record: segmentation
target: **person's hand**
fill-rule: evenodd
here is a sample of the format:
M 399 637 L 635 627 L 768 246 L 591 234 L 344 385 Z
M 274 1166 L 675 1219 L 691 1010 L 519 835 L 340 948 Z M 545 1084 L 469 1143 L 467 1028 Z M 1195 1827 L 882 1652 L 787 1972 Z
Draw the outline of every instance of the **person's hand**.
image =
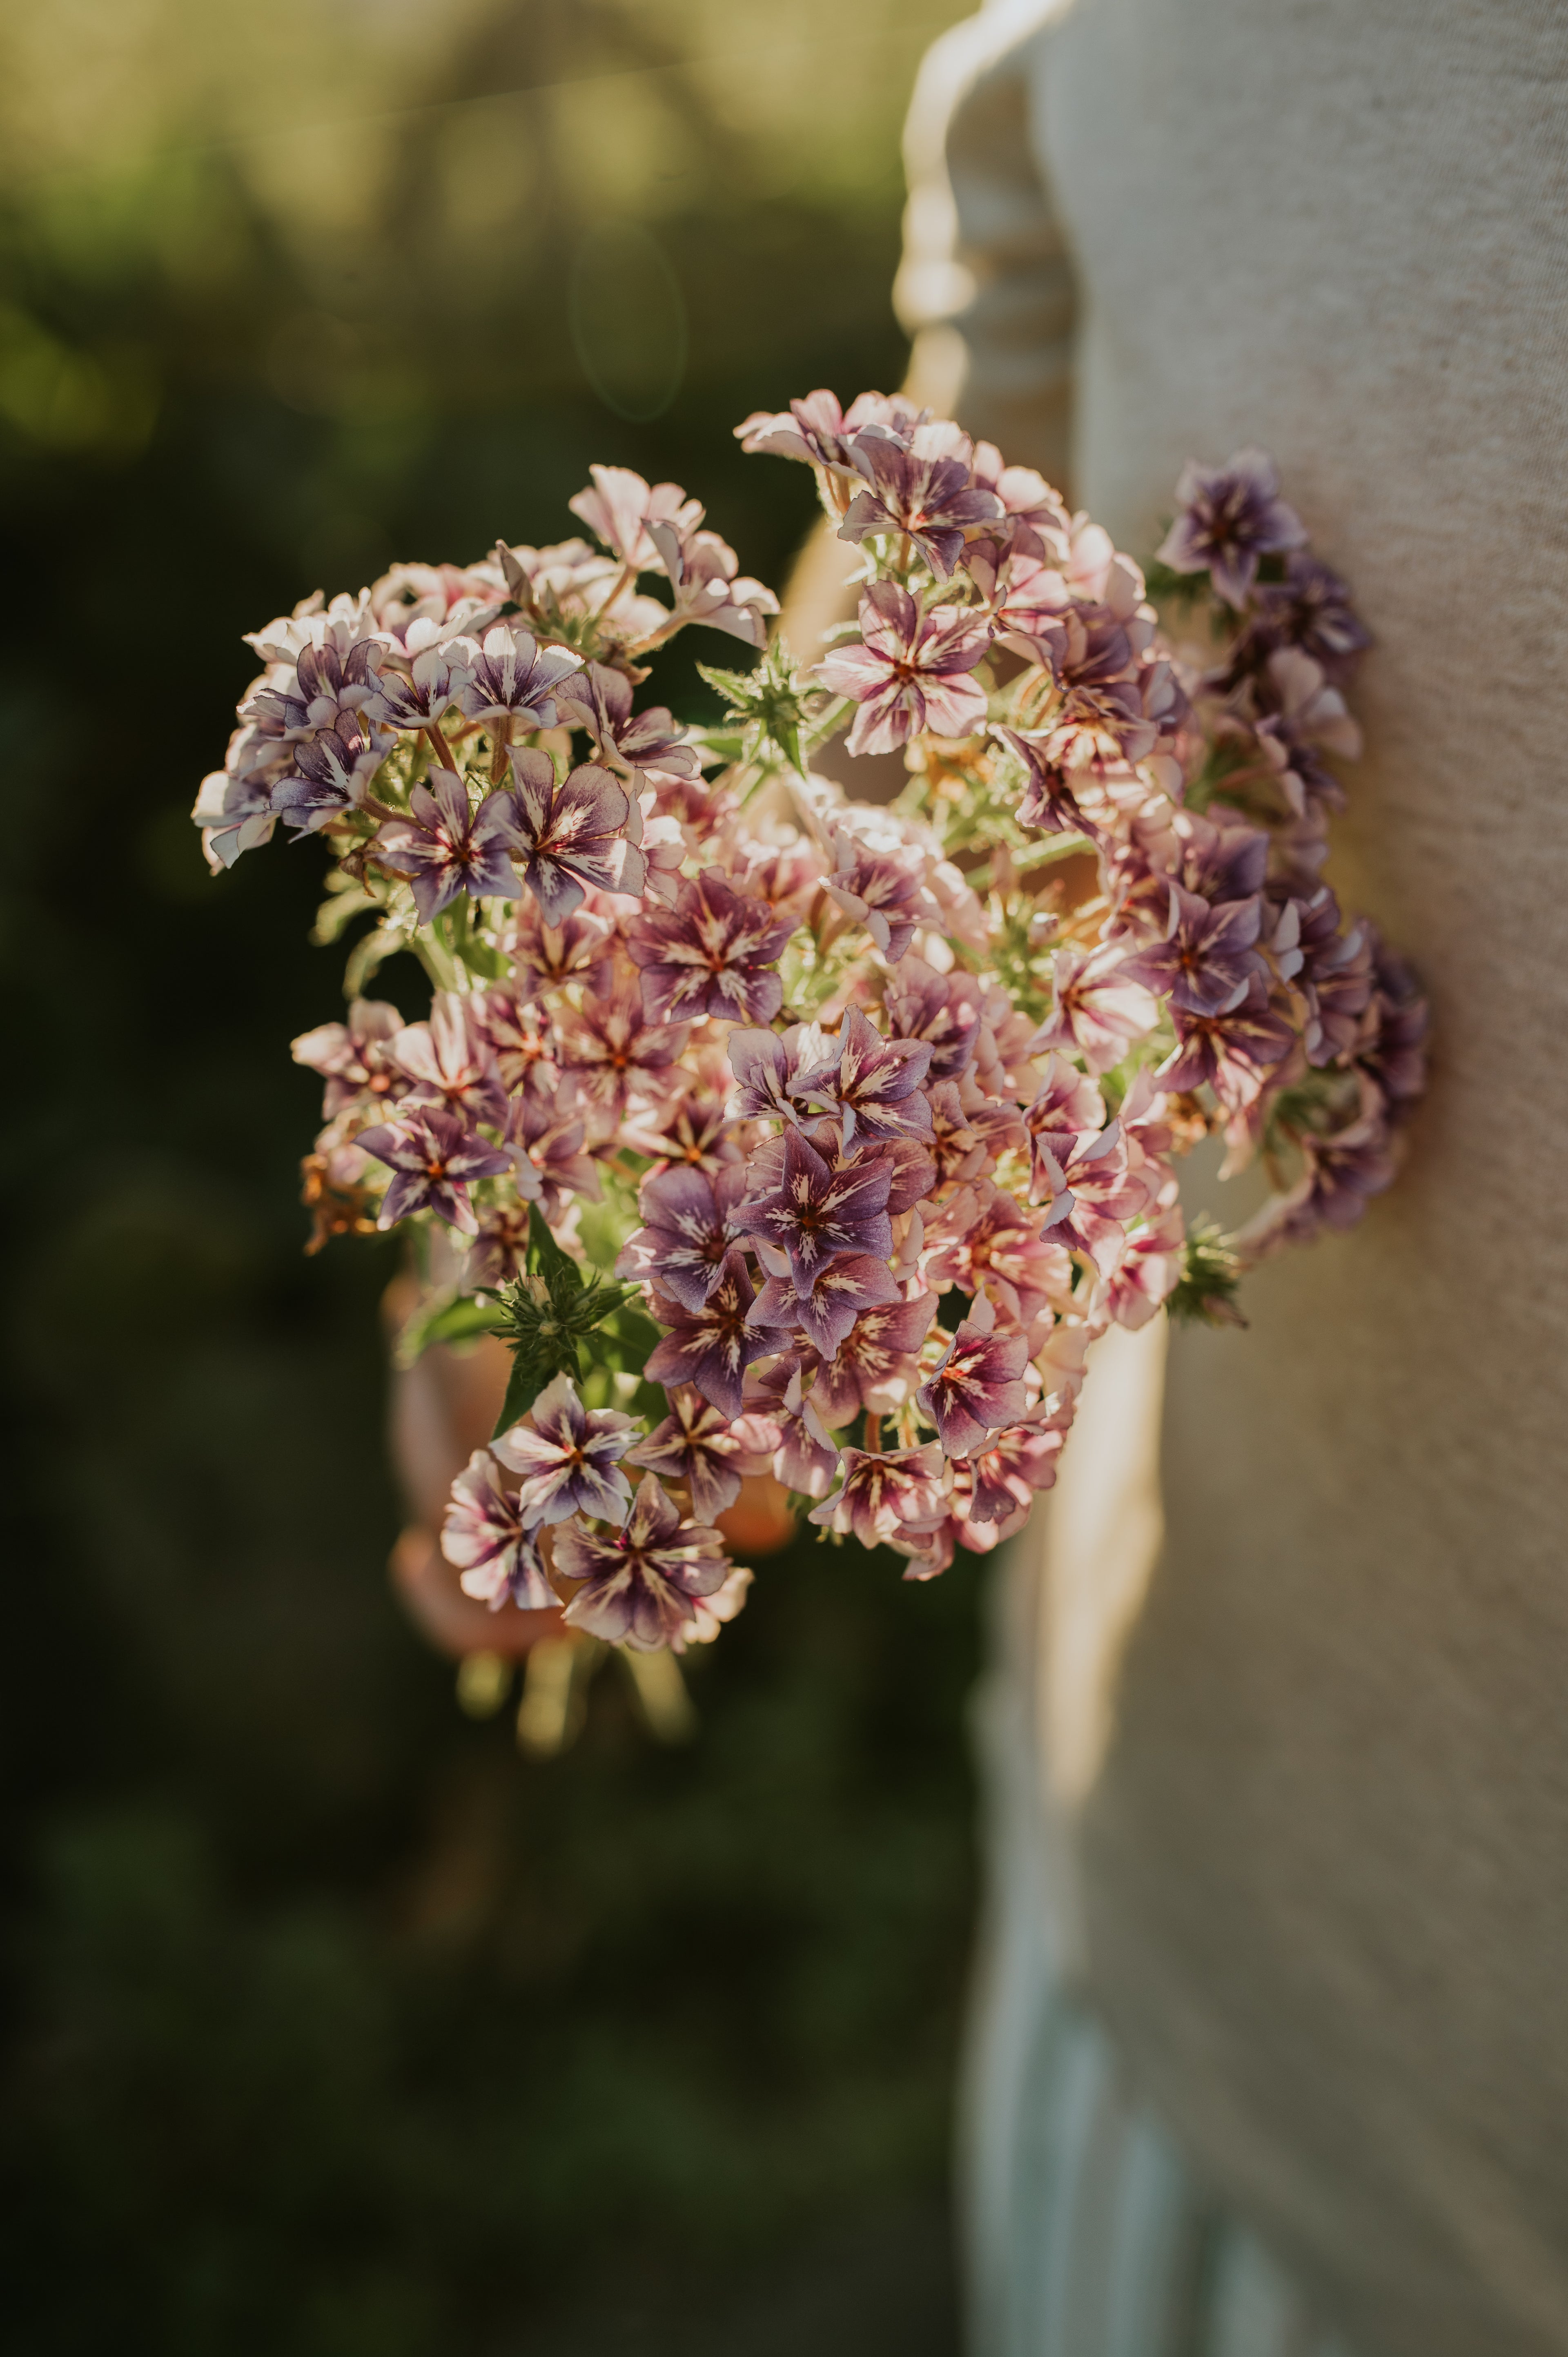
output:
M 461 1352 L 438 1344 L 427 1349 L 412 1368 L 394 1370 L 391 1401 L 391 1441 L 398 1478 L 412 1517 L 394 1545 L 389 1567 L 394 1588 L 415 1627 L 436 1650 L 456 1660 L 481 1652 L 519 1659 L 540 1641 L 564 1634 L 561 1610 L 523 1610 L 509 1602 L 496 1610 L 461 1592 L 458 1572 L 441 1553 L 439 1537 L 452 1482 L 491 1436 L 503 1400 L 511 1359 L 499 1339 L 485 1337 Z M 789 1542 L 796 1528 L 785 1489 L 768 1474 L 745 1480 L 735 1506 L 718 1517 L 718 1527 L 741 1560 L 775 1551 Z M 388 1288 L 384 1307 L 387 1328 L 394 1334 L 418 1298 L 413 1280 L 401 1276 Z
M 441 1553 L 439 1538 L 452 1481 L 490 1437 L 505 1394 L 510 1354 L 499 1338 L 486 1336 L 464 1351 L 433 1344 L 411 1368 L 394 1370 L 391 1395 L 391 1439 L 394 1466 L 412 1520 L 400 1534 L 389 1564 L 394 1589 L 417 1629 L 436 1650 L 455 1659 L 483 1652 L 510 1659 L 524 1656 L 538 1641 L 563 1633 L 560 1610 L 522 1610 L 510 1601 L 495 1610 L 461 1592 L 458 1571 Z M 418 1298 L 413 1280 L 400 1276 L 388 1289 L 383 1307 L 389 1331 L 395 1333 Z

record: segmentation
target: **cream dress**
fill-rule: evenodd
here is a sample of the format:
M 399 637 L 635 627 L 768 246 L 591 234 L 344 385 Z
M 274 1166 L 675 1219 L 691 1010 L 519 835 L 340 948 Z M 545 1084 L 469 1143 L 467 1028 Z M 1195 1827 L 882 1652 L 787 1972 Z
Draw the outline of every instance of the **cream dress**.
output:
M 1415 961 L 1434 1004 L 1434 1078 L 1406 1173 L 1355 1232 L 1281 1259 L 1250 1285 L 1250 1331 L 1108 1338 L 1041 1538 L 1010 1567 L 983 1734 L 993 1780 L 991 1924 L 970 2076 L 968 2174 L 977 2357 L 1545 2357 L 1568 2351 L 1568 5 L 1532 0 L 1038 0 L 983 9 L 927 60 L 908 127 L 911 198 L 899 298 L 929 396 L 1058 479 L 1134 553 L 1155 547 L 1181 462 L 1262 443 L 1322 554 L 1347 573 L 1378 641 L 1356 697 L 1368 738 L 1337 834 L 1335 879 Z

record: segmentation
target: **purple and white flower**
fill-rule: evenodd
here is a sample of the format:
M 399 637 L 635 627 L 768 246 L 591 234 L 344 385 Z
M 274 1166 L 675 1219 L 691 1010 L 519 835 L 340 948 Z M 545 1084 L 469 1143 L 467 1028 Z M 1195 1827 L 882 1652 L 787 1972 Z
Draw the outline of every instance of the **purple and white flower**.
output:
M 950 606 L 924 613 L 910 593 L 891 581 L 878 581 L 862 595 L 859 608 L 861 640 L 834 649 L 819 660 L 815 674 L 833 694 L 851 697 L 861 705 L 846 744 L 852 755 L 892 751 L 921 730 L 957 739 L 970 736 L 985 721 L 985 691 L 970 676 L 985 655 L 990 638 L 990 625 Z
M 665 1026 L 649 1018 L 641 992 L 619 985 L 609 997 L 585 996 L 575 1017 L 561 1024 L 558 1056 L 563 1070 L 573 1072 L 588 1101 L 607 1114 L 623 1114 L 631 1095 L 659 1099 L 668 1087 L 671 1071 L 684 1049 L 689 1033 L 683 1026 Z
M 493 1452 L 502 1464 L 521 1476 L 519 1508 L 527 1525 L 560 1523 L 575 1512 L 608 1520 L 618 1518 L 632 1494 L 618 1460 L 625 1456 L 639 1427 L 634 1417 L 616 1411 L 585 1409 L 570 1375 L 562 1372 L 537 1396 L 528 1416 L 492 1441 Z
M 846 1448 L 842 1453 L 842 1485 L 838 1491 L 813 1511 L 809 1519 L 873 1547 L 932 1530 L 945 1516 L 941 1452 L 933 1443 L 883 1454 Z
M 890 1415 L 914 1394 L 919 1383 L 918 1357 L 938 1304 L 935 1294 L 928 1293 L 865 1308 L 832 1358 L 817 1365 L 811 1395 L 823 1420 L 832 1426 L 844 1426 L 858 1414 Z
M 847 1150 L 858 1135 L 863 1143 L 929 1137 L 931 1130 L 930 1107 L 919 1091 L 928 1075 L 933 1052 L 929 1043 L 905 1039 L 886 1039 L 856 1006 L 848 1008 L 838 1039 L 839 1059 L 821 1090 L 841 1118 L 843 1147 Z
M 628 1454 L 628 1461 L 688 1489 L 694 1515 L 708 1523 L 736 1501 L 742 1477 L 768 1472 L 783 1437 L 777 1420 L 751 1411 L 731 1419 L 693 1390 L 680 1386 L 670 1394 L 671 1414 Z
M 1022 1330 L 997 1327 L 993 1311 L 986 1318 L 979 1303 L 959 1325 L 939 1366 L 916 1396 L 920 1412 L 936 1427 L 941 1449 L 949 1458 L 968 1458 L 986 1445 L 986 1435 L 1020 1419 L 1027 1404 L 1022 1376 L 1029 1356 L 1028 1339 Z
M 564 1616 L 570 1624 L 611 1643 L 624 1643 L 638 1652 L 666 1648 L 694 1618 L 699 1600 L 716 1592 L 731 1569 L 717 1532 L 684 1519 L 653 1475 L 646 1474 L 621 1528 L 605 1534 L 569 1524 L 558 1532 L 553 1545 L 557 1574 L 579 1585 Z
M 513 819 L 503 796 L 490 793 L 477 810 L 470 808 L 466 785 L 454 772 L 437 769 L 410 794 L 410 817 L 384 823 L 375 840 L 374 852 L 384 866 L 411 879 L 419 921 L 426 924 L 461 895 L 515 899 L 520 886 L 508 852 L 513 836 Z
M 702 1306 L 693 1309 L 654 1287 L 652 1297 L 655 1314 L 667 1330 L 648 1361 L 645 1371 L 649 1380 L 664 1385 L 691 1384 L 732 1420 L 743 1413 L 745 1370 L 772 1347 L 751 1328 L 748 1318 L 755 1297 L 743 1253 L 736 1249 L 728 1254 Z
M 476 1451 L 453 1485 L 441 1538 L 442 1554 L 459 1571 L 462 1592 L 499 1610 L 509 1602 L 529 1610 L 556 1609 L 559 1601 L 544 1574 L 534 1525 L 525 1524 L 515 1497 L 500 1487 L 495 1458 L 485 1448 Z
M 749 1323 L 757 1329 L 782 1329 L 788 1334 L 801 1333 L 823 1360 L 832 1360 L 865 1314 L 880 1307 L 901 1301 L 901 1289 L 886 1259 L 870 1254 L 848 1254 L 832 1260 L 820 1273 L 809 1293 L 800 1290 L 779 1254 L 779 1271 L 768 1274 L 749 1314 Z M 768 1248 L 763 1247 L 764 1264 L 767 1267 Z
M 943 447 L 947 428 L 925 426 L 917 428 L 908 446 L 879 437 L 858 437 L 852 447 L 852 459 L 870 488 L 857 493 L 846 511 L 838 537 L 854 544 L 875 535 L 904 534 L 920 549 L 939 580 L 947 581 L 963 546 L 966 531 L 1002 520 L 1001 499 L 974 481 L 970 467 Z
M 473 720 L 517 723 L 530 730 L 554 726 L 558 716 L 554 690 L 582 667 L 583 658 L 564 647 L 541 647 L 532 632 L 516 622 L 495 623 L 468 654 L 467 677 L 453 697 L 466 716 Z
M 647 875 L 642 856 L 624 833 L 634 819 L 634 805 L 622 786 L 608 771 L 593 764 L 579 765 L 559 781 L 551 758 L 538 748 L 512 748 L 509 757 L 515 785 L 489 797 L 484 809 L 494 810 L 516 864 L 547 923 L 559 927 L 579 908 L 588 888 L 639 895 Z
M 841 829 L 834 836 L 835 868 L 823 881 L 825 889 L 839 908 L 865 926 L 885 958 L 893 964 L 904 958 L 918 926 L 935 916 L 935 908 L 924 893 L 918 875 L 906 860 L 871 850 Z
M 465 1234 L 477 1234 L 478 1223 L 469 1191 L 471 1182 L 510 1169 L 510 1158 L 503 1150 L 488 1145 L 454 1114 L 435 1107 L 422 1106 L 402 1113 L 394 1123 L 361 1130 L 355 1142 L 363 1151 L 390 1167 L 395 1174 L 384 1198 L 376 1224 L 383 1231 L 426 1209 Z
M 402 1028 L 389 1044 L 391 1060 L 413 1084 L 407 1104 L 440 1104 L 472 1126 L 481 1123 L 499 1127 L 506 1122 L 508 1103 L 475 1002 L 456 993 L 441 992 L 435 995 L 429 1021 Z
M 736 1210 L 736 1222 L 741 1231 L 783 1254 L 797 1294 L 809 1297 L 823 1269 L 837 1256 L 852 1254 L 885 1259 L 894 1248 L 887 1206 L 892 1168 L 879 1160 L 857 1159 L 837 1169 L 797 1130 L 791 1127 L 783 1134 L 781 1155 L 762 1190 L 746 1198 Z
M 738 1165 L 725 1165 L 711 1175 L 686 1164 L 647 1177 L 641 1188 L 640 1205 L 645 1224 L 629 1237 L 616 1265 L 617 1275 L 657 1283 L 687 1310 L 701 1309 L 717 1285 L 729 1254 L 742 1241 L 735 1212 L 750 1187 L 746 1172 Z
M 754 1025 L 770 1021 L 782 1005 L 782 985 L 772 966 L 786 946 L 794 927 L 766 901 L 736 891 L 718 870 L 706 867 L 695 880 L 682 884 L 673 909 L 650 911 L 632 920 L 626 939 L 627 952 L 640 970 L 643 1002 L 650 1017 L 658 1020 L 687 1020 L 708 1014 Z
M 645 790 L 650 773 L 660 778 L 698 778 L 700 767 L 697 754 L 666 707 L 653 706 L 634 714 L 631 683 L 622 673 L 592 662 L 558 699 L 563 720 L 590 731 L 602 760 L 629 775 L 638 792 Z
M 1207 468 L 1189 459 L 1176 486 L 1179 511 L 1158 553 L 1158 560 L 1180 575 L 1208 570 L 1216 590 L 1233 608 L 1244 607 L 1262 556 L 1297 548 L 1306 541 L 1306 533 L 1295 512 L 1278 497 L 1278 477 L 1273 463 L 1262 450 L 1249 447 L 1218 468 Z

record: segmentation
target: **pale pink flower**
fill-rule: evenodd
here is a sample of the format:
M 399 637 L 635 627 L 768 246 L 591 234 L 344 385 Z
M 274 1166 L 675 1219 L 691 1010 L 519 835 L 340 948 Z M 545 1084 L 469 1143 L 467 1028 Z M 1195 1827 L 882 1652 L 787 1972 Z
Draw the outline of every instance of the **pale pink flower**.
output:
M 842 1486 L 811 1514 L 810 1521 L 858 1539 L 863 1545 L 876 1546 L 927 1530 L 942 1519 L 945 1510 L 941 1481 L 941 1451 L 933 1443 L 921 1447 L 878 1454 L 847 1448 L 841 1454 Z
M 913 597 L 892 581 L 875 582 L 860 597 L 861 641 L 833 649 L 817 663 L 817 675 L 832 693 L 852 697 L 861 705 L 847 742 L 852 755 L 891 751 L 926 728 L 947 737 L 965 737 L 985 720 L 986 702 L 983 689 L 970 676 L 983 658 L 989 642 L 989 626 L 949 607 L 923 614 Z
M 559 1603 L 542 1568 L 534 1529 L 525 1524 L 515 1496 L 501 1489 L 495 1458 L 485 1449 L 476 1451 L 453 1485 L 441 1538 L 442 1555 L 459 1570 L 462 1591 L 497 1610 L 510 1601 L 525 1609 L 552 1609 Z
M 1054 1003 L 1051 1013 L 1030 1039 L 1029 1054 L 1037 1056 L 1059 1048 L 1081 1055 L 1090 1072 L 1098 1075 L 1120 1062 L 1134 1041 L 1146 1037 L 1158 1023 L 1158 1004 L 1122 946 L 1110 942 L 1090 948 L 1069 945 L 1056 952 L 1052 960 Z

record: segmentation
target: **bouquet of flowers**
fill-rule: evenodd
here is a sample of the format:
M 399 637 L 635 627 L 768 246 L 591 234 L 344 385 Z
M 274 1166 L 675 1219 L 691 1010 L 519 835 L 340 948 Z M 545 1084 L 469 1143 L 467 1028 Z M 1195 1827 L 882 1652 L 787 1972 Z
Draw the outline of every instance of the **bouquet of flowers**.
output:
M 1327 757 L 1358 750 L 1344 692 L 1368 640 L 1343 584 L 1313 555 L 1262 453 L 1183 473 L 1175 521 L 1148 576 L 1036 474 L 899 398 L 814 394 L 737 428 L 745 448 L 808 464 L 840 537 L 859 551 L 858 619 L 804 664 L 769 630 L 778 607 L 681 489 L 607 466 L 570 504 L 591 535 L 456 565 L 399 565 L 359 596 L 314 597 L 249 640 L 265 666 L 194 813 L 215 870 L 285 828 L 331 851 L 318 938 L 349 935 L 346 1014 L 293 1043 L 325 1084 L 324 1126 L 303 1167 L 316 1247 L 332 1235 L 402 1229 L 420 1283 L 400 1351 L 498 1332 L 513 1351 L 499 1423 L 453 1487 L 442 1544 L 470 1597 L 553 1607 L 576 1629 L 643 1651 L 710 1640 L 745 1598 L 718 1525 L 746 1476 L 769 1472 L 824 1531 L 896 1548 L 919 1580 L 1015 1533 L 1054 1479 L 1097 1335 L 1167 1314 L 1236 1322 L 1238 1282 L 1261 1255 L 1350 1222 L 1393 1176 L 1401 1125 L 1422 1088 L 1425 1009 L 1405 967 L 1321 878 L 1329 816 L 1344 797 Z M 755 651 L 750 669 L 698 667 L 726 716 L 697 727 L 636 699 L 651 652 L 697 625 Z M 1272 1182 L 1266 1207 L 1236 1235 L 1183 1216 L 1175 1163 L 1210 1135 Z M 908 785 L 889 808 L 850 801 L 811 761 L 846 725 L 850 756 L 903 751 Z M 422 1021 L 371 995 L 377 966 L 410 951 L 434 994 Z

